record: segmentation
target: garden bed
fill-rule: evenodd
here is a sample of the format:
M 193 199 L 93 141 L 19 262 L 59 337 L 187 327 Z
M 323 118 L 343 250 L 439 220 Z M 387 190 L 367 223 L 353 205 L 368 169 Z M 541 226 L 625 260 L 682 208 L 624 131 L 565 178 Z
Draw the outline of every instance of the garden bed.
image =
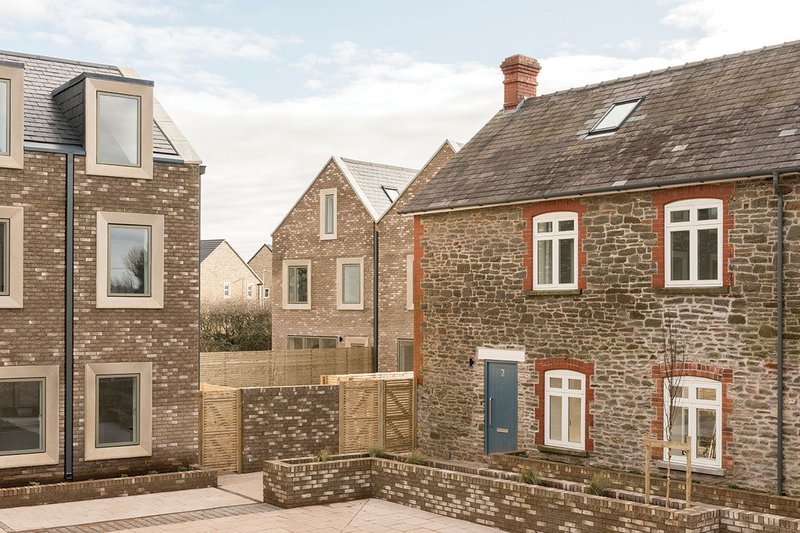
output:
M 46 484 L 4 488 L 0 489 L 0 508 L 5 508 L 96 499 L 211 487 L 217 487 L 217 472 L 213 470 L 191 470 L 179 472 L 159 473 L 124 477 Z

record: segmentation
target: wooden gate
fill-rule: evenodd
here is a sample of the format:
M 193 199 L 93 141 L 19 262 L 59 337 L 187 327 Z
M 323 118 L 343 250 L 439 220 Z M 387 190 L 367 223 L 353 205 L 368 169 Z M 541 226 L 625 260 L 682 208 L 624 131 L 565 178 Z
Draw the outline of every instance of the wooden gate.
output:
M 378 446 L 389 452 L 407 452 L 415 447 L 415 402 L 416 392 L 414 379 L 379 379 L 339 380 L 340 394 L 340 419 L 339 423 L 340 441 L 340 453 L 362 452 L 371 446 Z
M 200 394 L 200 462 L 202 467 L 219 470 L 221 472 L 241 472 L 241 467 L 242 442 L 241 437 L 241 389 L 211 385 L 202 383 Z

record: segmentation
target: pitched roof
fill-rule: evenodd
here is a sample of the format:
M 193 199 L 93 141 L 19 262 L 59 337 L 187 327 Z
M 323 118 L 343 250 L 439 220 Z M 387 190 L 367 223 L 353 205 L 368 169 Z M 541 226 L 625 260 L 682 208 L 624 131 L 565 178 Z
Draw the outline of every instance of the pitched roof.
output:
M 419 170 L 408 168 L 342 158 L 335 158 L 343 171 L 348 177 L 367 208 L 375 220 L 379 220 L 392 204 L 383 187 L 395 189 L 400 192 L 410 183 L 417 174 Z
M 773 169 L 800 166 L 800 41 L 789 43 L 527 99 L 511 112 L 498 112 L 400 212 L 419 212 L 494 205 L 563 196 L 691 182 L 737 173 L 770 174 Z M 586 135 L 613 103 L 643 96 L 643 101 L 614 134 Z
M 200 261 L 201 263 L 225 241 L 224 239 L 216 239 L 212 240 L 200 240 Z
M 272 249 L 270 245 L 266 244 L 263 244 L 252 256 L 247 262 L 248 265 L 259 255 L 264 248 L 265 248 L 271 253 L 272 253 Z
M 0 61 L 24 64 L 24 141 L 83 146 L 83 132 L 75 130 L 52 95 L 53 91 L 73 79 L 83 74 L 97 74 L 118 77 L 123 77 L 123 70 L 115 66 L 83 62 L 4 51 L 0 51 Z M 154 112 L 157 116 L 153 124 L 153 149 L 155 155 L 182 156 L 174 145 L 185 141 L 172 122 L 157 102 L 154 102 Z M 175 139 L 168 138 L 163 129 L 176 131 Z

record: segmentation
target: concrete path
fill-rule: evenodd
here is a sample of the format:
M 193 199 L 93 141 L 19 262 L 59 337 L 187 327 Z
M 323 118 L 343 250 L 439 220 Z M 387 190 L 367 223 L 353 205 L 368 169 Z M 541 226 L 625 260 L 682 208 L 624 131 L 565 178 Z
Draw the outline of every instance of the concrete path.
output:
M 42 531 L 71 533 L 134 532 L 271 532 L 278 533 L 323 532 L 410 532 L 471 533 L 494 532 L 498 530 L 380 500 L 366 500 L 285 510 L 261 502 L 261 473 L 220 476 L 218 489 L 199 489 L 157 494 L 7 509 L 0 509 L 0 531 Z

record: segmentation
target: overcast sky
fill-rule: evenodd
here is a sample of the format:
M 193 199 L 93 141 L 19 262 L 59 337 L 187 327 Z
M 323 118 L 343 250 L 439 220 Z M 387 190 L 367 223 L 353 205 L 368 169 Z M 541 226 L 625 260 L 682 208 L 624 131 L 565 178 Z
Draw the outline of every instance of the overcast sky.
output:
M 446 138 L 465 142 L 502 106 L 502 77 L 498 67 L 503 58 L 519 52 L 537 57 L 543 65 L 539 88 L 542 93 L 800 38 L 800 1 L 796 0 L 560 0 L 540 1 L 364 0 L 274 1 L 216 0 L 3 0 L 0 21 L 0 48 L 134 67 L 142 77 L 155 81 L 155 94 L 195 147 L 209 169 L 203 179 L 202 238 L 227 238 L 246 259 L 270 238 L 270 234 L 332 154 L 418 168 Z

